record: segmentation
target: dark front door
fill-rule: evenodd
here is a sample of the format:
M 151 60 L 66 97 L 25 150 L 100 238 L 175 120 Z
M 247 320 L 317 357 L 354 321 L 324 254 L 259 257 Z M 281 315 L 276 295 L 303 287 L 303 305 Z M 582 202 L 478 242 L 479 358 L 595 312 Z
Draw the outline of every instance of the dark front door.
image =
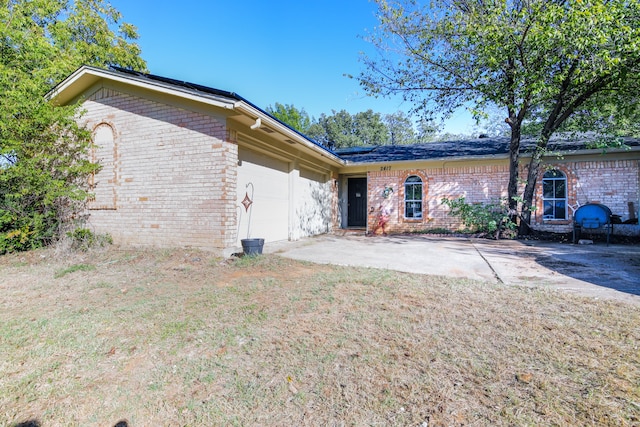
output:
M 348 197 L 347 220 L 347 226 L 352 227 L 365 227 L 367 218 L 367 178 L 348 178 Z

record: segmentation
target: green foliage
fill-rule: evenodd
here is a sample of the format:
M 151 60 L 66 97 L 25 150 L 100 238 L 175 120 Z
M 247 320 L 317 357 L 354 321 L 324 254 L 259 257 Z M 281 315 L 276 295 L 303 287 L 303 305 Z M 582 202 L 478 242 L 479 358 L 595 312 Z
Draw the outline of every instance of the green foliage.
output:
M 495 235 L 497 239 L 505 231 L 515 229 L 515 224 L 509 221 L 509 212 L 507 204 L 504 201 L 485 204 L 479 203 L 467 203 L 465 197 L 460 197 L 456 199 L 441 198 L 441 203 L 450 209 L 449 214 L 460 219 L 465 227 L 472 233 L 489 233 Z
M 379 58 L 363 57 L 367 70 L 359 76 L 360 83 L 370 93 L 376 95 L 399 94 L 417 107 L 429 111 L 434 108 L 446 114 L 466 104 L 474 114 L 482 114 L 488 104 L 497 105 L 513 120 L 521 120 L 517 113 L 528 114 L 532 106 L 548 113 L 556 106 L 559 94 L 566 96 L 559 112 L 577 107 L 576 103 L 583 103 L 597 94 L 610 99 L 629 91 L 629 79 L 637 83 L 640 51 L 639 5 L 637 0 L 571 0 L 566 2 L 528 1 L 478 2 L 471 0 L 456 1 L 436 0 L 427 4 L 410 0 L 375 0 L 378 4 L 379 32 L 368 39 L 383 53 Z
M 294 105 L 276 103 L 274 107 L 269 106 L 266 108 L 266 112 L 301 133 L 306 133 L 309 129 L 311 125 L 311 119 L 304 109 L 298 110 Z
M 144 70 L 146 64 L 139 58 L 140 48 L 129 41 L 136 38 L 135 28 L 120 21 L 121 17 L 118 11 L 102 0 L 77 0 L 71 3 L 52 0 L 8 0 L 0 10 L 0 151 L 0 253 L 36 248 L 52 242 L 59 236 L 63 220 L 77 220 L 87 194 L 88 177 L 99 168 L 89 161 L 90 132 L 78 126 L 76 119 L 81 113 L 78 106 L 58 107 L 46 101 L 44 96 L 57 83 L 83 64 L 100 66 L 115 65 Z
M 308 132 L 308 136 L 325 146 L 333 146 L 340 148 L 368 145 L 386 145 L 388 138 L 388 132 L 386 127 L 382 121 L 381 115 L 370 110 L 352 115 L 345 110 L 338 111 L 340 112 L 333 111 L 333 114 L 329 116 L 322 114 L 318 120 L 312 124 Z
M 86 228 L 77 228 L 74 230 L 65 234 L 72 240 L 72 247 L 73 249 L 85 251 L 93 247 L 99 246 L 100 247 L 113 243 L 113 239 L 109 234 L 99 235 Z
M 403 145 L 430 142 L 436 139 L 435 135 L 438 129 L 432 121 L 423 119 L 414 127 L 411 117 L 400 111 L 396 113 L 383 116 L 370 110 L 353 115 L 345 110 L 333 111 L 331 115 L 322 114 L 318 119 L 310 119 L 304 108 L 300 110 L 293 106 L 276 103 L 274 107 L 267 107 L 266 112 L 296 130 L 327 147 L 342 148 L 369 145 Z
M 375 96 L 399 95 L 414 105 L 416 111 L 429 112 L 435 109 L 445 117 L 464 105 L 479 119 L 488 106 L 494 105 L 502 109 L 511 133 L 508 196 L 512 211 L 517 207 L 513 202 L 517 189 L 521 131 L 524 123 L 534 123 L 525 130 L 536 133 L 537 147 L 531 158 L 522 207 L 524 223 L 527 223 L 539 166 L 551 135 L 571 125 L 613 134 L 630 133 L 629 125 L 638 118 L 640 75 L 640 2 L 636 0 L 574 0 L 551 2 L 545 0 L 486 2 L 472 0 L 419 2 L 412 0 L 376 0 L 380 25 L 370 39 L 381 56 L 363 58 L 366 69 L 358 78 L 366 91 Z
M 402 145 L 419 144 L 434 141 L 437 128 L 433 123 L 423 118 L 418 123 L 417 129 L 414 128 L 411 117 L 401 111 L 391 114 L 384 115 L 384 122 L 389 133 L 389 145 Z
M 383 116 L 370 110 L 352 115 L 344 110 L 328 115 L 322 114 L 319 119 L 312 124 L 307 132 L 309 136 L 324 145 L 339 148 L 373 145 L 400 145 L 413 144 L 433 141 L 437 128 L 430 122 L 423 121 L 418 124 L 418 130 L 416 131 L 409 116 L 400 111 L 396 113 Z

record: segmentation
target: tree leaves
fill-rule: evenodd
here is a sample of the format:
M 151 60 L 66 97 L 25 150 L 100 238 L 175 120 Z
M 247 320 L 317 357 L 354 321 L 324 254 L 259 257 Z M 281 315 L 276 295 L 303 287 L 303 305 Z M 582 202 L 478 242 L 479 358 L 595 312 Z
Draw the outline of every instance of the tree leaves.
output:
M 103 0 L 77 0 L 70 2 L 59 0 L 8 0 L 0 10 L 0 131 L 0 173 L 0 252 L 33 248 L 52 241 L 59 231 L 60 222 L 69 212 L 73 200 L 83 201 L 87 194 L 88 176 L 99 167 L 89 162 L 90 133 L 78 126 L 76 119 L 80 112 L 77 106 L 57 107 L 45 101 L 44 96 L 54 85 L 76 69 L 85 64 L 99 66 L 118 65 L 145 71 L 145 62 L 139 57 L 140 49 L 133 41 L 137 38 L 134 26 L 120 23 L 120 13 Z
M 640 2 L 636 0 L 568 0 L 564 1 L 524 0 L 479 1 L 475 0 L 433 0 L 427 6 L 412 0 L 377 0 L 380 25 L 378 33 L 369 39 L 377 47 L 378 57 L 363 57 L 365 69 L 358 78 L 367 92 L 375 96 L 399 95 L 413 104 L 416 111 L 437 111 L 445 117 L 464 104 L 477 112 L 487 105 L 496 105 L 503 108 L 511 130 L 509 199 L 511 209 L 515 207 L 521 129 L 528 120 L 538 123 L 539 141 L 536 152 L 542 154 L 551 135 L 561 129 L 575 113 L 588 117 L 590 112 L 615 112 L 616 116 L 607 118 L 604 114 L 592 114 L 597 120 L 582 120 L 581 124 L 595 126 L 591 130 L 612 132 L 629 121 L 619 119 L 622 115 L 631 114 L 637 119 L 640 66 Z M 530 166 L 524 206 L 530 205 L 539 159 L 534 157 Z M 612 108 L 621 100 L 637 107 L 633 108 Z

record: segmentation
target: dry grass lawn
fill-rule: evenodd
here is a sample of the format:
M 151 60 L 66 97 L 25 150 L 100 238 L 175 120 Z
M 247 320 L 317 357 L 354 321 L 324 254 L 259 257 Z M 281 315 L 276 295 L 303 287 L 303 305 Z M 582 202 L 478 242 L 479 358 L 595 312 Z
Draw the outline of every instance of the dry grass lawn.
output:
M 52 250 L 0 256 L 0 425 L 14 426 L 28 421 L 44 426 L 112 426 L 122 419 L 130 426 L 211 426 L 215 425 L 264 426 L 440 426 L 585 425 L 640 426 L 640 311 L 637 306 L 589 299 L 537 289 L 509 287 L 465 280 L 397 273 L 392 271 L 311 265 L 270 255 L 225 261 L 202 252 L 179 250 L 134 251 L 111 248 L 83 253 L 57 255 Z

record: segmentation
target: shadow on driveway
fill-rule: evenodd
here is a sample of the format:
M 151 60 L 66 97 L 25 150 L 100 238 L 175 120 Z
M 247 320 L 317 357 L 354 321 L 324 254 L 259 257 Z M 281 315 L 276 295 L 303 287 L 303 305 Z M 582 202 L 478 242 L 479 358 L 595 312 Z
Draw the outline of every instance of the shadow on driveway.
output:
M 535 259 L 539 264 L 558 273 L 599 286 L 613 289 L 618 291 L 640 296 L 640 245 L 611 245 L 607 247 L 603 244 L 593 245 L 558 244 L 547 248 Z
M 603 243 L 591 245 L 576 245 L 568 243 L 537 241 L 505 241 L 473 240 L 473 244 L 480 251 L 502 281 L 507 284 L 537 286 L 542 285 L 596 297 L 611 298 L 640 304 L 640 245 L 628 245 L 620 244 L 607 246 Z

